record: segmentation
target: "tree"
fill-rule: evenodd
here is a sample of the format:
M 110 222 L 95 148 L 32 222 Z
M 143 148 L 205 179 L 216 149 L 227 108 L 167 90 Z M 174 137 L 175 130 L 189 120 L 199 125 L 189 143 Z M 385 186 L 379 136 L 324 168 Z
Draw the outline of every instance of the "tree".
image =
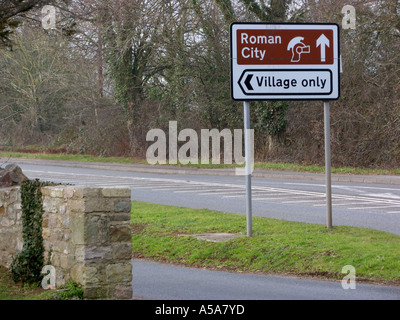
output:
M 284 102 L 253 102 L 254 110 L 252 120 L 252 125 L 256 130 L 256 134 L 257 140 L 263 144 L 267 141 L 269 154 L 273 151 L 285 131 L 287 126 L 286 114 L 288 109 L 288 103 Z M 284 22 L 288 19 L 289 7 L 291 0 L 270 0 L 267 4 L 265 1 L 247 0 L 239 0 L 244 7 L 247 14 L 241 17 L 245 21 L 252 21 L 254 20 L 264 22 Z M 217 2 L 224 15 L 225 19 L 229 24 L 233 22 L 235 17 L 240 17 L 240 9 L 237 7 L 237 13 L 234 12 L 235 8 L 232 0 L 221 0 Z
M 104 53 L 110 70 L 109 74 L 114 83 L 116 97 L 117 101 L 123 105 L 126 113 L 128 130 L 130 137 L 130 148 L 133 153 L 140 148 L 139 137 L 141 131 L 140 112 L 144 100 L 144 87 L 147 81 L 156 71 L 149 68 L 149 64 L 158 47 L 157 45 L 159 34 L 158 30 L 159 26 L 160 11 L 163 7 L 163 1 L 154 1 L 150 2 L 142 0 L 131 1 L 121 0 L 111 4 L 107 1 L 99 1 L 99 7 L 102 13 L 101 19 L 102 23 L 102 30 L 104 37 Z
M 340 29 L 341 50 L 343 69 L 341 76 L 341 99 L 332 103 L 332 143 L 333 165 L 342 166 L 358 166 L 373 167 L 378 166 L 397 167 L 400 155 L 398 142 L 400 138 L 398 122 L 399 108 L 400 60 L 398 52 L 400 45 L 400 36 L 399 23 L 400 15 L 399 2 L 395 0 L 339 1 L 321 0 L 317 1 L 305 1 L 301 10 L 306 21 L 337 22 L 340 26 L 343 18 L 342 9 L 344 5 L 353 5 L 356 10 L 356 29 Z M 289 157 L 296 161 L 318 162 L 323 164 L 323 119 L 321 103 L 295 103 L 289 111 L 289 123 L 288 136 L 291 143 L 287 150 L 293 150 Z
M 78 123 L 85 111 L 86 107 L 91 108 L 89 102 L 94 84 L 93 73 L 82 66 L 88 65 L 86 61 L 78 56 L 68 46 L 68 41 L 56 36 L 49 35 L 42 28 L 36 29 L 31 26 L 26 25 L 20 27 L 13 36 L 13 50 L 0 50 L 0 104 L 2 108 L 0 119 L 2 139 L 9 138 L 14 146 L 21 144 L 47 143 L 58 134 L 67 126 L 73 122 Z
M 14 29 L 20 24 L 22 15 L 33 9 L 43 5 L 52 3 L 52 0 L 0 0 L 0 43 L 4 46 L 10 46 L 11 44 L 10 37 L 13 29 Z

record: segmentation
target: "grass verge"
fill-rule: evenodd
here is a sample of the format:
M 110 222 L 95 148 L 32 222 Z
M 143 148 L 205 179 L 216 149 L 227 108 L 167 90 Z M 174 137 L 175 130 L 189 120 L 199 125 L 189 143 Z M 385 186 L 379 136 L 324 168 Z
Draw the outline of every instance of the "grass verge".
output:
M 14 283 L 9 272 L 6 268 L 0 266 L 0 300 L 45 300 L 50 298 L 50 292 L 46 291 L 41 288 L 26 285 L 19 283 Z
M 53 160 L 68 161 L 91 162 L 113 163 L 136 164 L 148 164 L 145 159 L 137 159 L 126 157 L 98 157 L 90 155 L 79 154 L 65 154 L 43 153 L 4 152 L 0 152 L 0 158 L 15 158 L 34 159 Z M 273 162 L 259 162 L 254 164 L 255 169 L 287 171 L 318 173 L 325 173 L 325 167 L 318 165 L 308 165 L 291 163 Z M 341 167 L 332 167 L 332 173 L 337 174 L 352 174 L 375 175 L 400 175 L 400 169 L 377 169 L 363 168 Z M 194 164 L 182 165 L 183 164 L 172 165 L 172 164 L 168 166 L 174 166 L 209 169 L 217 169 L 243 167 L 243 165 L 227 164 Z
M 138 164 L 145 164 L 148 163 L 144 160 L 135 159 L 126 157 L 98 157 L 90 155 L 82 154 L 63 154 L 41 153 L 5 152 L 0 152 L 0 157 L 5 158 L 13 158 L 34 159 L 51 160 L 68 161 L 91 162 L 117 163 Z
M 0 266 L 0 301 L 3 300 L 83 300 L 83 292 L 79 285 L 71 281 L 64 286 L 59 288 L 56 290 L 45 290 L 40 287 L 36 287 L 31 285 L 27 285 L 22 283 L 15 283 L 12 279 L 10 272 L 5 268 Z
M 327 230 L 325 226 L 293 222 L 268 218 L 253 217 L 253 238 L 243 237 L 219 243 L 196 239 L 192 234 L 224 232 L 239 234 L 246 234 L 246 217 L 242 215 L 219 212 L 203 209 L 194 209 L 152 204 L 134 201 L 131 218 L 133 233 L 133 255 L 137 258 L 144 258 L 166 262 L 182 264 L 188 266 L 240 272 L 261 273 L 314 277 L 329 279 L 343 279 L 342 268 L 347 265 L 355 266 L 357 280 L 395 285 L 400 285 L 400 237 L 393 234 L 369 229 L 341 226 L 336 226 L 331 230 Z

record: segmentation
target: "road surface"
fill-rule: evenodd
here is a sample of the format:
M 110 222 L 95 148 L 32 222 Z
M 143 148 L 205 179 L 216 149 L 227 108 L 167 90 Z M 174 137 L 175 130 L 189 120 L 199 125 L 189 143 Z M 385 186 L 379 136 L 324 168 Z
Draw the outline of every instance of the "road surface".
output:
M 133 260 L 133 291 L 135 299 L 164 300 L 400 300 L 400 287 L 377 286 L 357 283 L 355 289 L 343 289 L 341 281 L 326 281 L 301 279 L 293 277 L 286 277 L 267 275 L 234 273 L 182 267 L 157 263 L 149 261 Z
M 198 208 L 204 208 L 241 214 L 245 214 L 245 177 L 233 176 L 186 174 L 155 174 L 144 172 L 132 172 L 128 170 L 129 166 L 115 165 L 103 165 L 108 169 L 104 169 L 102 165 L 86 164 L 87 168 L 68 166 L 68 161 L 57 164 L 43 165 L 43 161 L 37 161 L 35 165 L 26 163 L 20 160 L 19 164 L 29 178 L 39 178 L 44 180 L 82 185 L 114 185 L 129 186 L 132 191 L 132 199 L 162 204 Z M 326 211 L 325 186 L 323 181 L 316 181 L 311 178 L 321 175 L 312 175 L 306 180 L 299 180 L 296 174 L 294 179 L 285 174 L 284 178 L 253 178 L 252 198 L 253 202 L 253 215 L 311 223 L 326 224 Z M 333 225 L 345 225 L 371 228 L 389 232 L 400 235 L 400 180 L 399 185 L 393 184 L 377 184 L 346 182 L 336 182 L 332 183 L 333 201 Z M 387 177 L 387 182 L 392 182 L 391 178 Z

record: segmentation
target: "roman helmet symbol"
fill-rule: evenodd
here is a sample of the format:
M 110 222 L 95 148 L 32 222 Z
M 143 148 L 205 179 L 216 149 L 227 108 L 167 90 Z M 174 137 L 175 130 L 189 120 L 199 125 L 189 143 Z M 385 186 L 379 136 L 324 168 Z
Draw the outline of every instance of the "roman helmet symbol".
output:
M 292 50 L 292 58 L 291 62 L 299 62 L 301 58 L 301 54 L 304 53 L 310 53 L 310 46 L 306 46 L 303 42 L 304 38 L 299 36 L 292 39 L 289 43 L 287 49 L 288 51 Z

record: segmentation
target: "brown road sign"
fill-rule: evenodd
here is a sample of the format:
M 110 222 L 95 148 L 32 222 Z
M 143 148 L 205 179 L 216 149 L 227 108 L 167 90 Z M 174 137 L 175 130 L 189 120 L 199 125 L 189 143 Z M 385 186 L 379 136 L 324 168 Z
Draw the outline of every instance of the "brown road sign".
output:
M 253 23 L 235 23 L 231 24 L 232 99 L 241 101 L 252 100 L 309 100 L 313 99 L 326 100 L 334 100 L 339 98 L 339 34 L 338 25 L 334 24 L 275 24 Z

